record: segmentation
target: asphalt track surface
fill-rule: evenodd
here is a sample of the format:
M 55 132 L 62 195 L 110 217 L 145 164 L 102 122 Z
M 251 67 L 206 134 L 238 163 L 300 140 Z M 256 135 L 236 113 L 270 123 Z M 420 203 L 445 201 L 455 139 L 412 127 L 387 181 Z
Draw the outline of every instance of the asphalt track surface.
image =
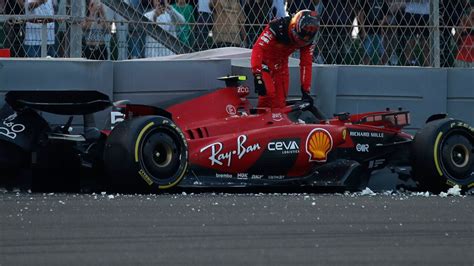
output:
M 47 194 L 0 192 L 0 265 L 246 265 L 474 265 L 474 196 L 416 196 L 409 193 L 392 195 L 378 194 L 374 196 L 354 194 L 238 194 L 218 193 L 143 195 L 103 194 Z

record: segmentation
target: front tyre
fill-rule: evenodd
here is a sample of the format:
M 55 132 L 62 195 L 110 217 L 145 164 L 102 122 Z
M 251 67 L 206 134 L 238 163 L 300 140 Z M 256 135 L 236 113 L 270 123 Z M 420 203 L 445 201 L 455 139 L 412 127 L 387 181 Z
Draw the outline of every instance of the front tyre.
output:
M 108 185 L 114 188 L 127 189 L 134 185 L 141 187 L 157 187 L 160 189 L 167 189 L 176 186 L 183 178 L 188 168 L 188 153 L 187 144 L 184 136 L 180 129 L 170 119 L 159 116 L 145 116 L 132 119 L 118 124 L 112 131 L 107 140 L 104 152 L 104 162 L 106 172 L 109 178 Z
M 413 178 L 419 182 L 422 188 L 437 192 L 453 186 L 457 185 L 464 190 L 474 187 L 474 132 L 472 127 L 462 121 L 453 119 L 440 119 L 428 123 L 417 133 L 413 142 L 412 150 L 413 156 Z

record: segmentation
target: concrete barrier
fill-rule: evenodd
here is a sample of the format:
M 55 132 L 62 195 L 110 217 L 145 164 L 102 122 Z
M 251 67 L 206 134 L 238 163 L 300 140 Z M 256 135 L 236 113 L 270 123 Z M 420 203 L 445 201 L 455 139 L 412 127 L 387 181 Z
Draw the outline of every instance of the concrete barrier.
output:
M 127 99 L 136 102 L 147 104 L 154 104 L 201 91 L 204 91 L 224 86 L 223 82 L 215 78 L 231 74 L 231 64 L 229 59 L 217 59 L 215 60 L 186 60 L 164 61 L 137 60 L 129 61 L 120 61 L 114 63 L 114 69 L 113 82 L 114 86 L 113 95 L 114 100 L 120 100 Z

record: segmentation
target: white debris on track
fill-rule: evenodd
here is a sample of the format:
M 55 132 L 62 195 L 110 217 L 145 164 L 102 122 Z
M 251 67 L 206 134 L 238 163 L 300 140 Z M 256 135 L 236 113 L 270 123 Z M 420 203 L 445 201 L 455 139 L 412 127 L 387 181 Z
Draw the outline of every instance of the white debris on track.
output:
M 441 197 L 454 196 L 461 196 L 461 188 L 457 185 L 453 186 L 455 187 L 449 188 L 447 192 L 442 192 L 438 195 Z
M 431 196 L 431 193 L 427 191 L 425 192 L 413 192 L 409 195 L 412 196 L 420 196 L 427 197 Z
M 371 189 L 367 187 L 359 194 L 362 196 L 374 196 L 377 194 L 371 190 Z

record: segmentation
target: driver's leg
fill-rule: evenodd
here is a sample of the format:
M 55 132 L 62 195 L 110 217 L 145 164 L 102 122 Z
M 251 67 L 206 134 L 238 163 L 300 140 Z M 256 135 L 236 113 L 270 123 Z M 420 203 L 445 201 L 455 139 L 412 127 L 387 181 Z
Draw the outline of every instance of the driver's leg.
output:
M 286 100 L 288 95 L 289 79 L 289 72 L 288 67 L 285 67 L 281 69 L 276 73 L 275 74 L 275 96 L 274 106 L 280 108 L 282 108 L 286 106 Z
M 263 71 L 262 73 L 262 77 L 265 85 L 266 91 L 266 95 L 264 96 L 259 96 L 258 99 L 258 107 L 270 107 L 268 108 L 274 107 L 273 102 L 275 98 L 276 89 L 274 80 L 270 72 Z

